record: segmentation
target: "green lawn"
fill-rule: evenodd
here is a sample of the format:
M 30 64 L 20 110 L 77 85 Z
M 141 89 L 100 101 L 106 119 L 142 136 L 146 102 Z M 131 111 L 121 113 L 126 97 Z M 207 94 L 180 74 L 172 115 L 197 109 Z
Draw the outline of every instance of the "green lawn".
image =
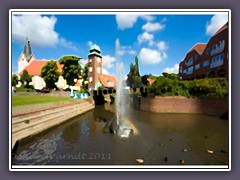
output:
M 65 98 L 59 97 L 43 96 L 37 95 L 15 95 L 13 96 L 12 97 L 12 107 L 26 105 L 37 104 L 53 102 L 69 101 L 74 100 L 67 97 Z

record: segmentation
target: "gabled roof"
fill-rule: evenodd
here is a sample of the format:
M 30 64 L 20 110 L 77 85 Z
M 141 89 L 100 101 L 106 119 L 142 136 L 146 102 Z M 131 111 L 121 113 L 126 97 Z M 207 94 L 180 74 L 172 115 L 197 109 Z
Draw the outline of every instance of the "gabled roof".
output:
M 149 78 L 147 78 L 147 80 L 151 86 L 155 81 L 155 79 Z
M 35 60 L 31 61 L 29 65 L 25 67 L 26 68 L 22 70 L 19 74 L 20 75 L 22 74 L 24 70 L 28 70 L 27 71 L 30 76 L 40 76 L 41 74 L 41 70 L 43 67 L 49 60 Z M 62 66 L 59 62 L 55 63 L 57 64 L 58 70 L 59 72 L 63 72 L 62 71 L 63 64 Z
M 110 75 L 103 74 L 99 76 L 99 79 L 104 87 L 115 87 L 117 82 L 116 78 L 115 77 Z M 112 82 L 113 83 L 108 83 L 108 82 Z
M 212 37 L 216 35 L 228 27 L 228 22 L 226 23 L 219 29 L 218 30 L 217 32 L 212 35 Z
M 203 51 L 204 51 L 207 45 L 206 43 L 198 43 L 194 45 L 189 51 L 190 52 L 195 49 L 198 53 L 200 55 L 202 55 Z

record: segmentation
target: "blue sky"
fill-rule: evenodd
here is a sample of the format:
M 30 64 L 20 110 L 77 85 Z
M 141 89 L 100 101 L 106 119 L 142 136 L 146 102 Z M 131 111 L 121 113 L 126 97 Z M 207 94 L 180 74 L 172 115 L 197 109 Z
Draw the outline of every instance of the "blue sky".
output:
M 104 73 L 116 75 L 116 64 L 119 59 L 124 63 L 125 73 L 129 73 L 129 66 L 131 62 L 134 62 L 135 56 L 138 56 L 141 75 L 148 74 L 161 75 L 163 71 L 168 72 L 177 72 L 179 63 L 190 49 L 197 43 L 206 43 L 212 34 L 220 28 L 227 20 L 227 15 L 220 14 L 198 15 L 179 15 L 163 14 L 159 15 L 153 14 L 130 15 L 126 14 L 110 15 L 65 15 L 58 15 L 54 14 L 50 15 L 43 15 L 20 14 L 12 16 L 12 69 L 13 73 L 17 73 L 17 62 L 20 55 L 23 50 L 26 35 L 30 41 L 33 53 L 38 60 L 47 59 L 52 59 L 56 60 L 65 55 L 76 55 L 84 59 L 79 62 L 83 65 L 86 61 L 90 45 L 97 44 L 102 49 Z

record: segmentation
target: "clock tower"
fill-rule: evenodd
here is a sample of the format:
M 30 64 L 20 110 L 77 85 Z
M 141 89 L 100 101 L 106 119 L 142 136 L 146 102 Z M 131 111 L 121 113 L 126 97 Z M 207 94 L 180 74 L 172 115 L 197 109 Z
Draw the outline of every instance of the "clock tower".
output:
M 90 47 L 90 51 L 88 55 L 88 86 L 89 90 L 96 90 L 96 85 L 99 80 L 99 78 L 102 74 L 102 59 L 100 47 L 95 44 Z

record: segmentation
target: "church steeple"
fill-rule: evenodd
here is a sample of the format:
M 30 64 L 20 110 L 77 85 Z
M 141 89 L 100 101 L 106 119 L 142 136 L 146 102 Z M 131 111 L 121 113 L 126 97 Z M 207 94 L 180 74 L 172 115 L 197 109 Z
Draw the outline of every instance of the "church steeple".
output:
M 23 52 L 25 56 L 27 61 L 29 61 L 33 55 L 31 50 L 30 43 L 30 42 L 27 37 L 26 37 L 24 49 L 24 52 Z

